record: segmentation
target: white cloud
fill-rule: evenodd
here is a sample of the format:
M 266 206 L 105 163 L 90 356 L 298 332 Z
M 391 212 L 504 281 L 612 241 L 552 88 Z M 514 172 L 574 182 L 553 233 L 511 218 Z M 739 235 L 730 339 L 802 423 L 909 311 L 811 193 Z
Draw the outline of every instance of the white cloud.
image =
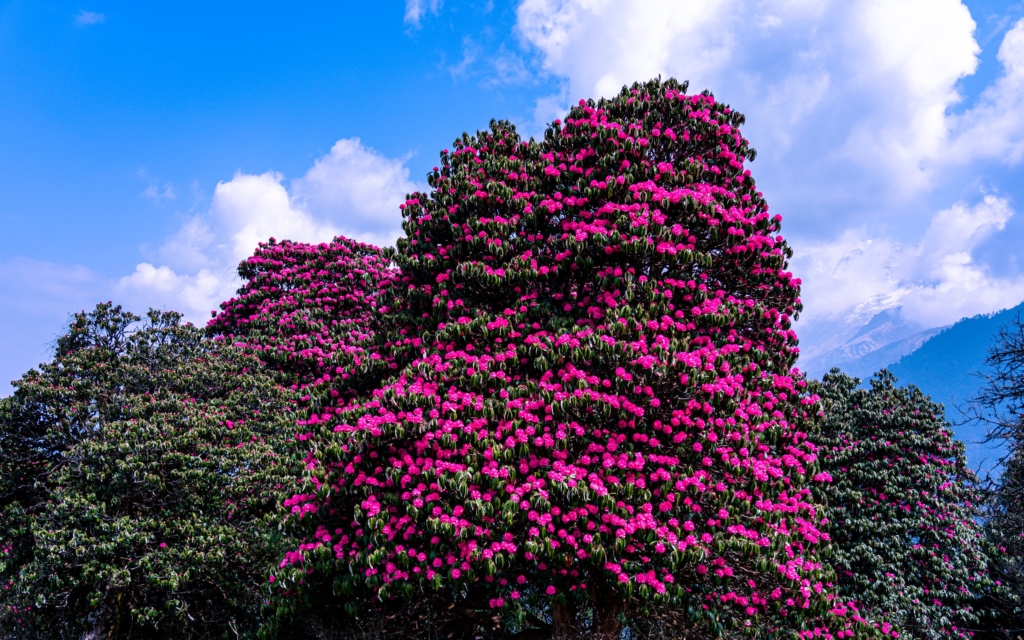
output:
M 230 181 L 218 183 L 208 211 L 187 221 L 178 232 L 166 240 L 158 251 L 159 265 L 149 262 L 140 263 L 132 274 L 120 278 L 115 288 L 121 296 L 141 307 L 154 306 L 176 309 L 195 322 L 204 322 L 220 302 L 231 297 L 238 285 L 234 270 L 239 262 L 251 255 L 258 243 L 273 237 L 311 243 L 327 241 L 339 234 L 377 245 L 391 244 L 401 232 L 400 205 L 406 194 L 421 188 L 410 181 L 404 159 L 388 159 L 354 139 L 339 140 L 303 177 L 291 181 L 289 193 L 281 174 L 270 172 L 259 175 L 237 173 Z
M 304 177 L 292 182 L 293 203 L 313 216 L 336 226 L 346 235 L 363 241 L 381 245 L 391 245 L 402 233 L 399 206 L 410 192 L 427 189 L 426 185 L 418 185 L 409 179 L 409 171 L 405 164 L 409 158 L 394 159 L 385 157 L 372 149 L 364 146 L 358 138 L 339 140 L 328 154 L 318 159 Z
M 802 277 L 804 298 L 814 301 L 800 322 L 808 328 L 843 317 L 860 304 L 873 312 L 902 305 L 902 317 L 923 327 L 943 326 L 963 317 L 1014 306 L 1024 299 L 1024 276 L 1000 277 L 974 259 L 974 251 L 982 242 L 1003 229 L 1014 213 L 1006 199 L 988 195 L 973 206 L 958 203 L 935 214 L 925 232 L 915 244 L 902 244 L 891 238 L 872 235 L 864 229 L 848 230 L 835 240 L 817 243 L 802 242 L 793 262 L 793 270 Z
M 849 35 L 850 50 L 861 52 L 852 61 L 859 66 L 848 88 L 870 99 L 857 101 L 864 106 L 860 117 L 855 119 L 844 152 L 865 164 L 876 162 L 900 181 L 902 190 L 926 187 L 932 178 L 928 162 L 941 156 L 949 127 L 948 110 L 963 99 L 955 84 L 962 78 L 975 73 L 980 50 L 974 38 L 976 25 L 967 8 L 958 0 L 866 0 L 859 3 Z
M 168 182 L 164 186 L 162 190 L 157 184 L 151 182 L 141 194 L 144 197 L 154 202 L 172 201 L 177 199 L 177 194 L 172 183 Z
M 660 75 L 690 80 L 693 90 L 710 89 L 748 115 L 747 133 L 757 146 L 766 142 L 776 158 L 789 152 L 787 163 L 809 166 L 850 161 L 882 178 L 896 191 L 922 189 L 933 179 L 929 164 L 942 154 L 950 125 L 948 110 L 961 100 L 956 82 L 975 71 L 979 49 L 974 37 L 975 23 L 961 0 L 794 0 L 767 4 L 756 0 L 523 0 L 519 7 L 517 29 L 524 40 L 538 50 L 545 70 L 566 80 L 572 98 L 610 96 L 626 84 Z
M 302 242 L 316 242 L 329 239 L 338 233 L 337 227 L 326 221 L 318 220 L 304 208 L 295 205 L 281 182 L 284 177 L 280 174 L 267 172 L 261 175 L 236 174 L 231 181 L 219 183 L 215 189 L 210 214 L 217 227 L 213 235 L 218 243 L 212 247 L 217 255 L 221 255 L 232 262 L 237 262 L 250 255 L 260 241 L 266 241 L 271 235 Z M 338 176 L 342 179 L 353 179 L 359 176 Z
M 984 240 L 1004 229 L 1013 212 L 1006 200 L 989 195 L 972 208 L 960 203 L 937 214 L 923 237 L 915 255 L 910 255 L 906 271 L 917 278 L 904 286 L 912 287 L 904 302 L 904 317 L 934 326 L 950 323 L 962 317 L 1013 306 L 1024 300 L 1024 277 L 998 277 L 983 265 L 975 262 L 972 252 Z
M 453 80 L 458 80 L 466 75 L 476 60 L 481 48 L 468 36 L 463 38 L 462 55 L 462 59 L 456 64 L 447 68 Z
M 962 81 L 977 71 L 980 53 L 974 18 L 961 0 L 521 0 L 517 15 L 517 33 L 538 55 L 543 71 L 562 81 L 558 92 L 536 101 L 535 125 L 559 117 L 577 98 L 611 96 L 627 83 L 662 75 L 690 81 L 691 91 L 707 89 L 748 116 L 744 132 L 760 152 L 753 170 L 772 205 L 786 214 L 788 236 L 797 235 L 794 272 L 805 280 L 803 328 L 826 319 L 870 317 L 875 311 L 902 304 L 904 319 L 932 326 L 1019 303 L 1024 297 L 1024 280 L 1006 267 L 999 273 L 981 261 L 978 244 L 1003 230 L 1012 213 L 1007 199 L 990 196 L 972 206 L 957 204 L 936 214 L 932 201 L 949 201 L 979 184 L 991 184 L 980 161 L 1019 162 L 1024 156 L 1024 19 L 1004 36 L 998 55 L 1004 74 L 963 109 Z
M 362 145 L 357 138 L 338 141 L 328 154 L 318 159 L 304 176 L 291 182 L 289 193 L 281 174 L 270 172 L 258 175 L 239 173 L 216 186 L 208 210 L 189 219 L 158 248 L 154 259 L 137 265 L 132 273 L 112 281 L 82 266 L 55 264 L 21 259 L 0 263 L 0 328 L 10 335 L 25 336 L 17 345 L 5 345 L 0 358 L 0 374 L 12 378 L 44 358 L 59 323 L 71 309 L 91 309 L 97 301 L 111 298 L 135 312 L 151 307 L 177 310 L 193 323 L 204 324 L 219 304 L 233 296 L 238 285 L 235 267 L 269 237 L 306 242 L 328 241 L 340 233 L 371 244 L 391 244 L 400 232 L 401 217 L 398 207 L 407 193 L 421 188 L 410 181 L 404 159 L 389 159 Z M 142 195 L 167 199 L 174 192 L 168 185 L 161 191 L 154 186 Z M 0 379 L 0 394 L 5 389 Z
M 802 297 L 806 300 L 813 300 L 813 305 L 806 305 L 801 322 L 808 324 L 821 317 L 831 319 L 846 312 L 857 303 L 871 300 L 878 296 L 889 296 L 886 306 L 897 306 L 899 279 L 892 272 L 893 256 L 899 252 L 900 246 L 889 239 L 870 237 L 864 229 L 850 229 L 833 240 L 815 243 L 807 241 L 798 243 L 791 267 L 803 280 Z
M 494 74 L 488 84 L 492 85 L 511 84 L 521 84 L 531 80 L 531 74 L 525 63 L 521 57 L 509 51 L 503 45 L 491 59 L 491 66 Z
M 405 23 L 418 28 L 422 17 L 429 13 L 437 14 L 442 4 L 442 0 L 406 0 L 405 16 L 404 17 Z
M 730 56 L 735 45 L 733 33 L 715 26 L 733 21 L 724 19 L 733 2 L 729 0 L 614 1 L 610 0 L 523 0 L 517 11 L 517 26 L 524 39 L 543 53 L 543 66 L 550 72 L 568 78 L 573 94 L 583 97 L 616 94 L 623 84 L 663 73 L 671 74 L 676 60 L 686 60 L 688 77 L 698 80 L 723 64 Z
M 1004 73 L 995 83 L 984 91 L 977 105 L 955 120 L 955 141 L 950 150 L 949 161 L 959 163 L 979 158 L 992 158 L 1016 165 L 1024 156 L 1024 18 L 1006 33 L 998 52 L 997 58 L 1003 67 Z
M 80 27 L 93 25 L 103 23 L 107 20 L 104 14 L 95 12 L 82 10 L 74 19 L 75 24 Z
M 196 274 L 179 274 L 166 266 L 156 267 L 149 263 L 140 263 L 132 274 L 122 277 L 116 285 L 116 290 L 130 302 L 142 302 L 145 307 L 170 308 L 181 312 L 192 322 L 202 325 L 210 316 L 210 312 L 216 311 L 220 302 L 230 298 L 236 288 L 234 276 L 230 272 L 217 273 L 202 268 Z

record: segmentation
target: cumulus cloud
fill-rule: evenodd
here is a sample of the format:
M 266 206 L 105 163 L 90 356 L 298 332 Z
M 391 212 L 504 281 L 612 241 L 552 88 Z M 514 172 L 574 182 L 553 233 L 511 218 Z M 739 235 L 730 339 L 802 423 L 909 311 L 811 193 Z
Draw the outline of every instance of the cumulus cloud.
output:
M 935 214 L 918 242 L 905 244 L 888 237 L 873 235 L 865 228 L 849 229 L 833 241 L 801 243 L 792 266 L 802 277 L 804 298 L 814 300 L 801 322 L 812 330 L 817 323 L 832 321 L 849 313 L 853 302 L 861 304 L 867 317 L 883 309 L 902 306 L 902 317 L 922 327 L 942 326 L 963 317 L 1014 306 L 1024 299 L 1024 276 L 998 276 L 974 258 L 975 251 L 982 242 L 1004 229 L 1014 212 L 1005 198 L 988 195 L 972 206 L 960 202 Z
M 231 297 L 234 288 L 232 276 L 226 272 L 218 274 L 204 268 L 193 274 L 179 274 L 164 265 L 157 267 L 149 263 L 140 263 L 132 274 L 122 277 L 117 284 L 117 291 L 130 301 L 145 300 L 149 301 L 145 306 L 161 308 L 171 308 L 182 312 L 192 321 L 198 324 L 209 317 L 209 312 L 216 310 L 218 303 Z
M 821 318 L 858 316 L 902 304 L 904 317 L 935 327 L 963 316 L 1019 303 L 1024 297 L 1024 281 L 1006 266 L 999 274 L 976 256 L 979 243 L 1003 230 L 1012 213 L 1008 199 L 990 196 L 971 206 L 959 203 L 935 213 L 936 193 L 961 194 L 983 182 L 980 161 L 1019 162 L 1024 155 L 1024 20 L 1015 24 L 996 45 L 1003 74 L 977 98 L 966 104 L 961 81 L 978 70 L 980 52 L 973 16 L 962 0 L 579 0 L 521 0 L 515 26 L 521 39 L 538 54 L 542 71 L 562 80 L 559 92 L 536 101 L 536 121 L 549 122 L 577 98 L 609 96 L 626 84 L 660 75 L 690 81 L 691 91 L 709 90 L 747 115 L 744 132 L 760 152 L 754 171 L 770 202 L 786 214 L 788 235 L 799 237 L 794 271 L 806 281 L 804 327 Z
M 96 12 L 82 10 L 75 18 L 74 21 L 76 25 L 81 27 L 104 23 L 106 21 L 106 17 L 104 14 Z
M 941 155 L 949 127 L 948 110 L 963 99 L 955 83 L 976 71 L 980 49 L 974 38 L 976 25 L 967 7 L 957 0 L 905 0 L 901 2 L 868 0 L 857 5 L 848 41 L 851 49 L 862 52 L 855 59 L 860 72 L 853 75 L 849 89 L 869 97 L 869 101 L 858 100 L 863 106 L 862 117 L 856 119 L 843 151 L 865 163 L 882 161 L 882 166 L 904 181 L 904 188 L 924 187 L 931 176 L 926 164 Z
M 660 75 L 688 79 L 695 90 L 708 88 L 749 115 L 747 132 L 756 144 L 767 143 L 775 156 L 809 167 L 822 163 L 850 161 L 885 178 L 897 192 L 923 188 L 932 180 L 931 163 L 942 154 L 951 124 L 949 109 L 962 100 L 956 82 L 975 71 L 980 50 L 974 38 L 975 24 L 967 8 L 958 0 L 795 0 L 769 4 L 753 0 L 525 0 L 519 5 L 517 27 L 521 36 L 541 54 L 544 70 L 564 78 L 573 97 L 599 97 L 616 93 L 623 84 Z
M 411 181 L 406 163 L 409 158 L 388 158 L 363 145 L 357 137 L 338 141 L 328 154 L 318 159 L 304 177 L 292 182 L 293 203 L 315 217 L 334 224 L 347 236 L 380 245 L 392 244 L 402 233 L 399 206 L 409 192 L 427 189 Z
M 996 57 L 1003 66 L 1003 75 L 991 86 L 984 91 L 977 106 L 954 119 L 955 138 L 949 154 L 949 160 L 962 162 L 980 158 L 993 158 L 1017 165 L 1024 156 L 1024 18 L 1006 33 Z
M 271 172 L 255 175 L 240 172 L 215 187 L 208 209 L 186 220 L 176 233 L 165 239 L 150 261 L 139 263 L 131 274 L 111 279 L 80 265 L 66 265 L 22 259 L 0 262 L 0 331 L 20 338 L 4 345 L 0 360 L 0 395 L 7 392 L 6 382 L 47 357 L 59 323 L 70 310 L 89 310 L 100 300 L 112 299 L 137 313 L 150 307 L 178 310 L 191 322 L 203 325 L 221 302 L 232 297 L 239 284 L 235 267 L 261 243 L 271 237 L 306 242 L 328 241 L 339 234 L 377 245 L 392 244 L 401 232 L 399 206 L 407 193 L 425 188 L 410 181 L 405 158 L 386 158 L 355 138 L 340 140 L 301 177 L 288 182 L 282 174 Z M 152 184 L 141 195 L 158 200 L 170 200 L 175 193 L 169 183 L 161 189 Z
M 115 288 L 123 298 L 143 305 L 177 309 L 196 322 L 203 322 L 220 302 L 232 296 L 238 284 L 234 268 L 270 237 L 311 243 L 327 241 L 339 234 L 377 245 L 391 244 L 401 234 L 399 205 L 406 194 L 421 188 L 410 181 L 404 159 L 390 159 L 363 145 L 358 138 L 340 140 L 301 177 L 292 181 L 287 189 L 282 174 L 271 172 L 258 175 L 238 173 L 230 180 L 216 185 L 209 210 L 186 221 L 179 231 L 165 241 L 157 252 L 160 264 L 139 263 L 133 273 L 120 278 Z

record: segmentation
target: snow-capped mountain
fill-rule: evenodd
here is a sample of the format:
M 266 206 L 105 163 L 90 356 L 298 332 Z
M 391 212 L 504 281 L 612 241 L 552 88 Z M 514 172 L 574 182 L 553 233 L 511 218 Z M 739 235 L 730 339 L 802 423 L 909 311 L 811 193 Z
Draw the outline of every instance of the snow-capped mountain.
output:
M 985 361 L 999 330 L 1019 317 L 1024 319 L 1024 302 L 1014 308 L 962 319 L 947 327 L 923 328 L 903 320 L 898 306 L 879 310 L 865 320 L 863 307 L 849 316 L 810 326 L 804 332 L 797 326 L 802 352 L 797 366 L 813 377 L 819 377 L 834 367 L 867 383 L 872 374 L 887 367 L 902 385 L 913 384 L 945 406 L 947 419 L 954 424 L 957 437 L 967 444 L 969 461 L 973 466 L 991 469 L 1000 456 L 1001 448 L 982 443 L 985 437 L 985 427 L 976 423 L 965 423 L 962 411 L 982 388 L 987 367 Z
M 798 366 L 813 377 L 819 377 L 835 366 L 852 375 L 864 378 L 879 370 L 899 361 L 901 357 L 914 351 L 930 338 L 942 331 L 945 327 L 926 328 L 907 321 L 901 316 L 901 306 L 876 311 L 865 323 L 862 311 L 855 316 L 843 318 L 840 322 L 830 322 L 811 327 L 806 338 L 801 334 L 802 353 Z M 863 323 L 857 328 L 858 320 Z

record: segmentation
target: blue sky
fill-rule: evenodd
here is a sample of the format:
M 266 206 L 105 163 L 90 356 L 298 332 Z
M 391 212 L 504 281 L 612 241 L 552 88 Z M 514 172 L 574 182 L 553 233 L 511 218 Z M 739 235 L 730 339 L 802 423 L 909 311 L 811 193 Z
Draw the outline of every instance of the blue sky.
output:
M 69 313 L 111 298 L 139 311 L 151 306 L 179 309 L 199 322 L 236 286 L 231 267 L 268 235 L 318 241 L 337 233 L 386 244 L 399 232 L 398 200 L 434 165 L 438 152 L 464 131 L 484 128 L 491 118 L 511 118 L 525 134 L 536 134 L 576 99 L 604 95 L 633 80 L 669 74 L 711 91 L 749 116 L 744 132 L 760 153 L 751 168 L 797 250 L 793 270 L 805 280 L 805 331 L 889 306 L 902 305 L 907 320 L 926 328 L 1024 301 L 1024 27 L 1024 3 L 987 0 L 523 0 L 519 2 L 414 0 L 372 4 L 309 2 L 130 3 L 99 0 L 83 2 L 0 1 L 0 381 L 10 380 L 43 359 Z

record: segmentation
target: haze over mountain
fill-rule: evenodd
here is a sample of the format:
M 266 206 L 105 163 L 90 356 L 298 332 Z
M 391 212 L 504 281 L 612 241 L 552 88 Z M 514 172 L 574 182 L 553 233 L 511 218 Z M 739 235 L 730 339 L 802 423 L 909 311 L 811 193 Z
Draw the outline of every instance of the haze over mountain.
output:
M 797 366 L 818 379 L 834 366 L 860 379 L 865 386 L 875 372 L 887 367 L 896 377 L 901 385 L 913 384 L 945 406 L 947 419 L 954 424 L 957 437 L 967 444 L 971 467 L 991 468 L 998 459 L 1001 450 L 982 443 L 986 427 L 975 422 L 964 422 L 963 412 L 984 385 L 985 360 L 999 330 L 1024 314 L 1024 301 L 1017 306 L 994 313 L 964 318 L 949 326 L 924 329 L 904 320 L 899 306 L 879 311 L 863 323 L 863 314 L 817 327 L 800 335 L 811 347 L 806 349 Z
M 875 372 L 898 361 L 902 357 L 918 349 L 928 340 L 947 327 L 924 328 L 903 318 L 901 312 L 902 308 L 897 306 L 876 312 L 865 323 L 864 318 L 868 309 L 860 309 L 836 322 L 817 325 L 804 332 L 800 332 L 802 345 L 811 344 L 809 348 L 805 347 L 799 364 L 800 368 L 813 377 L 819 378 L 834 367 L 839 367 L 849 374 L 865 379 Z

